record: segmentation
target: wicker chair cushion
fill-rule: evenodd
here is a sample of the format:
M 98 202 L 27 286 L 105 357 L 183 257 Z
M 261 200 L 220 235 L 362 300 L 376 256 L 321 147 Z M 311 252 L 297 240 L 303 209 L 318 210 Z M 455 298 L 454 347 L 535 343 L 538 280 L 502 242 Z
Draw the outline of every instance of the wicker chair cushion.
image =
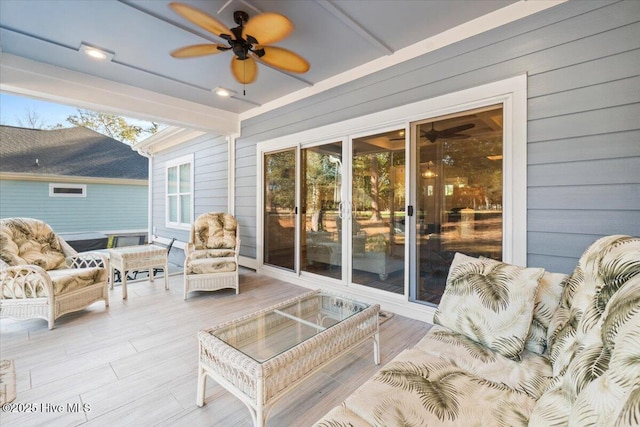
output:
M 0 258 L 10 266 L 26 265 L 30 264 L 38 266 L 46 270 L 66 268 L 65 257 L 57 237 L 49 225 L 39 220 L 31 219 L 8 218 L 0 221 Z
M 206 259 L 226 257 L 234 257 L 236 252 L 232 249 L 205 249 L 203 250 L 199 250 L 195 251 L 189 255 L 189 259 Z
M 237 225 L 236 220 L 232 215 L 224 213 L 206 213 L 198 217 L 194 223 L 194 246 L 196 250 L 209 249 L 223 249 L 221 248 L 231 249 L 235 248 L 236 240 L 236 231 Z
M 236 271 L 236 265 L 235 260 L 229 260 L 229 258 L 219 258 L 221 259 L 209 258 L 197 259 L 189 258 L 186 263 L 186 274 L 197 274 L 220 273 Z
M 70 292 L 100 282 L 106 282 L 108 273 L 106 268 L 92 267 L 94 268 L 68 269 L 62 269 L 47 271 L 52 281 L 55 296 Z M 23 298 L 25 297 L 22 293 L 21 287 L 17 286 L 12 286 L 11 279 L 8 279 L 0 274 L 0 283 L 2 283 L 2 298 Z M 35 290 L 35 297 L 47 297 L 45 290 L 39 285 Z M 33 297 L 34 290 L 30 287 L 25 287 L 26 298 L 27 297 Z
M 524 268 L 489 259 L 479 259 L 456 253 L 447 280 L 446 287 L 439 306 L 434 316 L 434 323 L 441 325 L 460 333 L 490 348 L 506 357 L 517 360 L 524 347 L 533 317 L 534 302 L 544 268 Z

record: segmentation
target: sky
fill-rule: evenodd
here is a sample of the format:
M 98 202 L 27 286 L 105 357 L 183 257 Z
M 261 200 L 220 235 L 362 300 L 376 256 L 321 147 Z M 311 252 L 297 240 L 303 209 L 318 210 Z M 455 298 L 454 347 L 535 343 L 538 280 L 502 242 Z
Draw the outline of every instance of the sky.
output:
M 21 120 L 26 127 L 27 111 L 38 114 L 45 127 L 61 124 L 64 128 L 72 126 L 65 120 L 68 116 L 77 114 L 77 108 L 69 106 L 42 101 L 36 99 L 0 93 L 0 124 L 11 126 L 21 126 L 17 121 Z
M 28 127 L 28 113 L 34 113 L 38 115 L 43 128 L 55 127 L 58 123 L 64 127 L 71 127 L 72 125 L 66 121 L 67 117 L 78 114 L 77 107 L 49 102 L 27 97 L 13 95 L 5 93 L 0 93 L 0 124 L 9 126 L 24 127 Z M 150 122 L 126 117 L 128 123 L 139 125 L 145 128 L 150 126 Z M 146 134 L 142 138 L 150 135 Z M 160 128 L 165 127 L 161 124 Z

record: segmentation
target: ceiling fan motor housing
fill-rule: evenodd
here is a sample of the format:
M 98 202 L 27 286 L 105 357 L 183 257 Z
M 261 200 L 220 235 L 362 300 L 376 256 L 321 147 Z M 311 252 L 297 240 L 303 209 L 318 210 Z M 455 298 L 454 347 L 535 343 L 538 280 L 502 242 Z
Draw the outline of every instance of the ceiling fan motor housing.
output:
M 237 27 L 230 29 L 234 37 L 225 37 L 234 53 L 239 60 L 245 60 L 249 58 L 249 52 L 252 52 L 261 58 L 265 53 L 264 49 L 253 50 L 253 45 L 258 44 L 258 40 L 254 37 L 247 34 L 243 39 L 243 31 L 244 25 L 249 19 L 248 13 L 241 11 L 234 11 L 234 20 L 238 25 Z

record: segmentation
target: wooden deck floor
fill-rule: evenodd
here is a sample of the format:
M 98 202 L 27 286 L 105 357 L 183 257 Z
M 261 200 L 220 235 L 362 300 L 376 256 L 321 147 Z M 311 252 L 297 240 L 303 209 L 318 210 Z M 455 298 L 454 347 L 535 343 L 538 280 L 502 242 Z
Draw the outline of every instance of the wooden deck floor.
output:
M 135 282 L 128 285 L 128 301 L 122 301 L 120 286 L 110 292 L 111 302 L 108 310 L 101 301 L 81 312 L 64 316 L 56 321 L 56 328 L 50 332 L 44 320 L 15 321 L 3 319 L 0 323 L 0 359 L 15 359 L 17 380 L 17 399 L 13 402 L 36 412 L 0 412 L 1 426 L 180 426 L 252 426 L 249 410 L 240 401 L 212 380 L 208 380 L 205 404 L 201 409 L 196 406 L 197 352 L 196 331 L 244 315 L 307 291 L 308 289 L 243 270 L 239 296 L 231 290 L 192 293 L 186 303 L 182 298 L 182 275 L 170 276 L 170 291 L 164 291 L 164 280 Z M 276 404 L 267 421 L 268 426 L 309 426 L 342 400 L 380 368 L 373 364 L 372 345 L 364 344 L 314 376 L 295 392 Z M 396 315 L 381 326 L 381 365 L 423 337 L 430 325 Z M 84 404 L 87 411 L 79 410 Z

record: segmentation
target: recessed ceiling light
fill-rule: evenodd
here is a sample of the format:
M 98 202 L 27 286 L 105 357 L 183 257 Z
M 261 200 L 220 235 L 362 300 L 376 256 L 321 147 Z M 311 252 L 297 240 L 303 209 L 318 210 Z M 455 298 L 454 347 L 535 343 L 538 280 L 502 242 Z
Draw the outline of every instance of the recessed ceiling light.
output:
M 81 43 L 79 51 L 90 57 L 94 59 L 111 61 L 114 56 L 114 53 L 82 43 Z
M 220 87 L 216 87 L 213 91 L 215 94 L 221 97 L 230 97 L 236 93 L 235 91 L 226 88 Z

